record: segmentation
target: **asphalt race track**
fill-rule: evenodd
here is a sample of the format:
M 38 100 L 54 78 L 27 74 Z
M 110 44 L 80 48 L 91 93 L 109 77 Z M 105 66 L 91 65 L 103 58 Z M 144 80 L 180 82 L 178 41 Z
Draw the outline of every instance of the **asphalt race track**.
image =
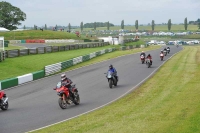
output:
M 149 69 L 145 64 L 141 64 L 139 53 L 131 55 L 124 56 L 106 61 L 85 67 L 70 71 L 66 73 L 69 78 L 75 83 L 79 91 L 81 101 L 80 105 L 71 105 L 65 110 L 61 109 L 58 104 L 58 98 L 56 91 L 52 90 L 60 79 L 60 74 L 47 78 L 42 79 L 35 82 L 28 83 L 5 91 L 9 99 L 9 109 L 6 111 L 0 111 L 0 133 L 20 133 L 30 131 L 39 128 L 61 121 L 89 111 L 105 104 L 119 97 L 127 92 L 151 74 L 155 70 L 165 61 L 169 58 L 174 54 L 178 52 L 183 49 L 180 47 L 170 46 L 171 50 L 169 54 L 165 58 L 164 56 L 164 61 L 160 61 L 159 53 L 161 49 L 146 52 L 146 54 L 150 53 L 153 58 L 153 65 Z M 118 72 L 119 78 L 118 86 L 111 89 L 109 88 L 107 80 L 104 73 L 108 71 L 108 67 L 112 63 Z

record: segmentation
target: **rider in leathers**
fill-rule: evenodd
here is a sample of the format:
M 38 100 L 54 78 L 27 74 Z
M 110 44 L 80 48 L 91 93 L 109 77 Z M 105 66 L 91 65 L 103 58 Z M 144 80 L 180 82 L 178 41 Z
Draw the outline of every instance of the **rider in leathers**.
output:
M 67 78 L 66 74 L 62 74 L 61 77 L 61 82 L 65 87 L 69 89 L 70 94 L 72 97 L 73 98 L 74 98 L 73 91 L 72 93 L 72 88 L 71 84 L 74 83 L 70 80 L 72 79 Z
M 149 53 L 146 58 L 149 59 L 150 59 L 150 63 L 152 64 L 152 57 Z M 146 61 L 146 63 L 147 63 L 147 62 Z
M 140 55 L 140 56 L 143 55 L 145 57 L 146 56 L 143 50 Z
M 113 73 L 117 80 L 118 81 L 117 71 L 116 70 L 113 66 L 114 65 L 110 65 L 109 68 L 108 72 L 109 71 L 111 71 Z

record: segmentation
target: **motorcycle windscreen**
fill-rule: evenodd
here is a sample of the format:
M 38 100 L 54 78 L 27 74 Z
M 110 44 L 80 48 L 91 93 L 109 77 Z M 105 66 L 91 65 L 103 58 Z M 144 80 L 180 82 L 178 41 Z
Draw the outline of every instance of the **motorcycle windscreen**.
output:
M 61 88 L 61 84 L 62 86 L 61 82 L 58 82 L 56 86 L 56 88 Z
M 112 77 L 112 73 L 113 72 L 109 71 L 107 73 L 107 78 L 111 78 Z

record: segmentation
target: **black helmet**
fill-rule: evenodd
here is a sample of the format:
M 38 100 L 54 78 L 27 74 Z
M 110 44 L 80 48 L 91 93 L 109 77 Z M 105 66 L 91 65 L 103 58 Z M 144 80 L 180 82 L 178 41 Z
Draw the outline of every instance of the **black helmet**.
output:
M 66 78 L 67 80 L 67 78 L 66 74 L 61 74 L 61 79 L 63 82 Z
M 109 64 L 109 68 L 113 68 L 113 67 L 112 63 L 110 66 Z

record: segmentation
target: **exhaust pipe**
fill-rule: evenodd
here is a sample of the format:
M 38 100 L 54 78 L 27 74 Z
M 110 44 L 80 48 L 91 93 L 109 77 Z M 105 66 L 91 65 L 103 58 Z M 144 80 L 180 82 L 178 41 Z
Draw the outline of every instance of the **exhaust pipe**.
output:
M 3 105 L 6 104 L 7 100 L 8 102 L 8 98 L 7 96 L 3 102 Z

